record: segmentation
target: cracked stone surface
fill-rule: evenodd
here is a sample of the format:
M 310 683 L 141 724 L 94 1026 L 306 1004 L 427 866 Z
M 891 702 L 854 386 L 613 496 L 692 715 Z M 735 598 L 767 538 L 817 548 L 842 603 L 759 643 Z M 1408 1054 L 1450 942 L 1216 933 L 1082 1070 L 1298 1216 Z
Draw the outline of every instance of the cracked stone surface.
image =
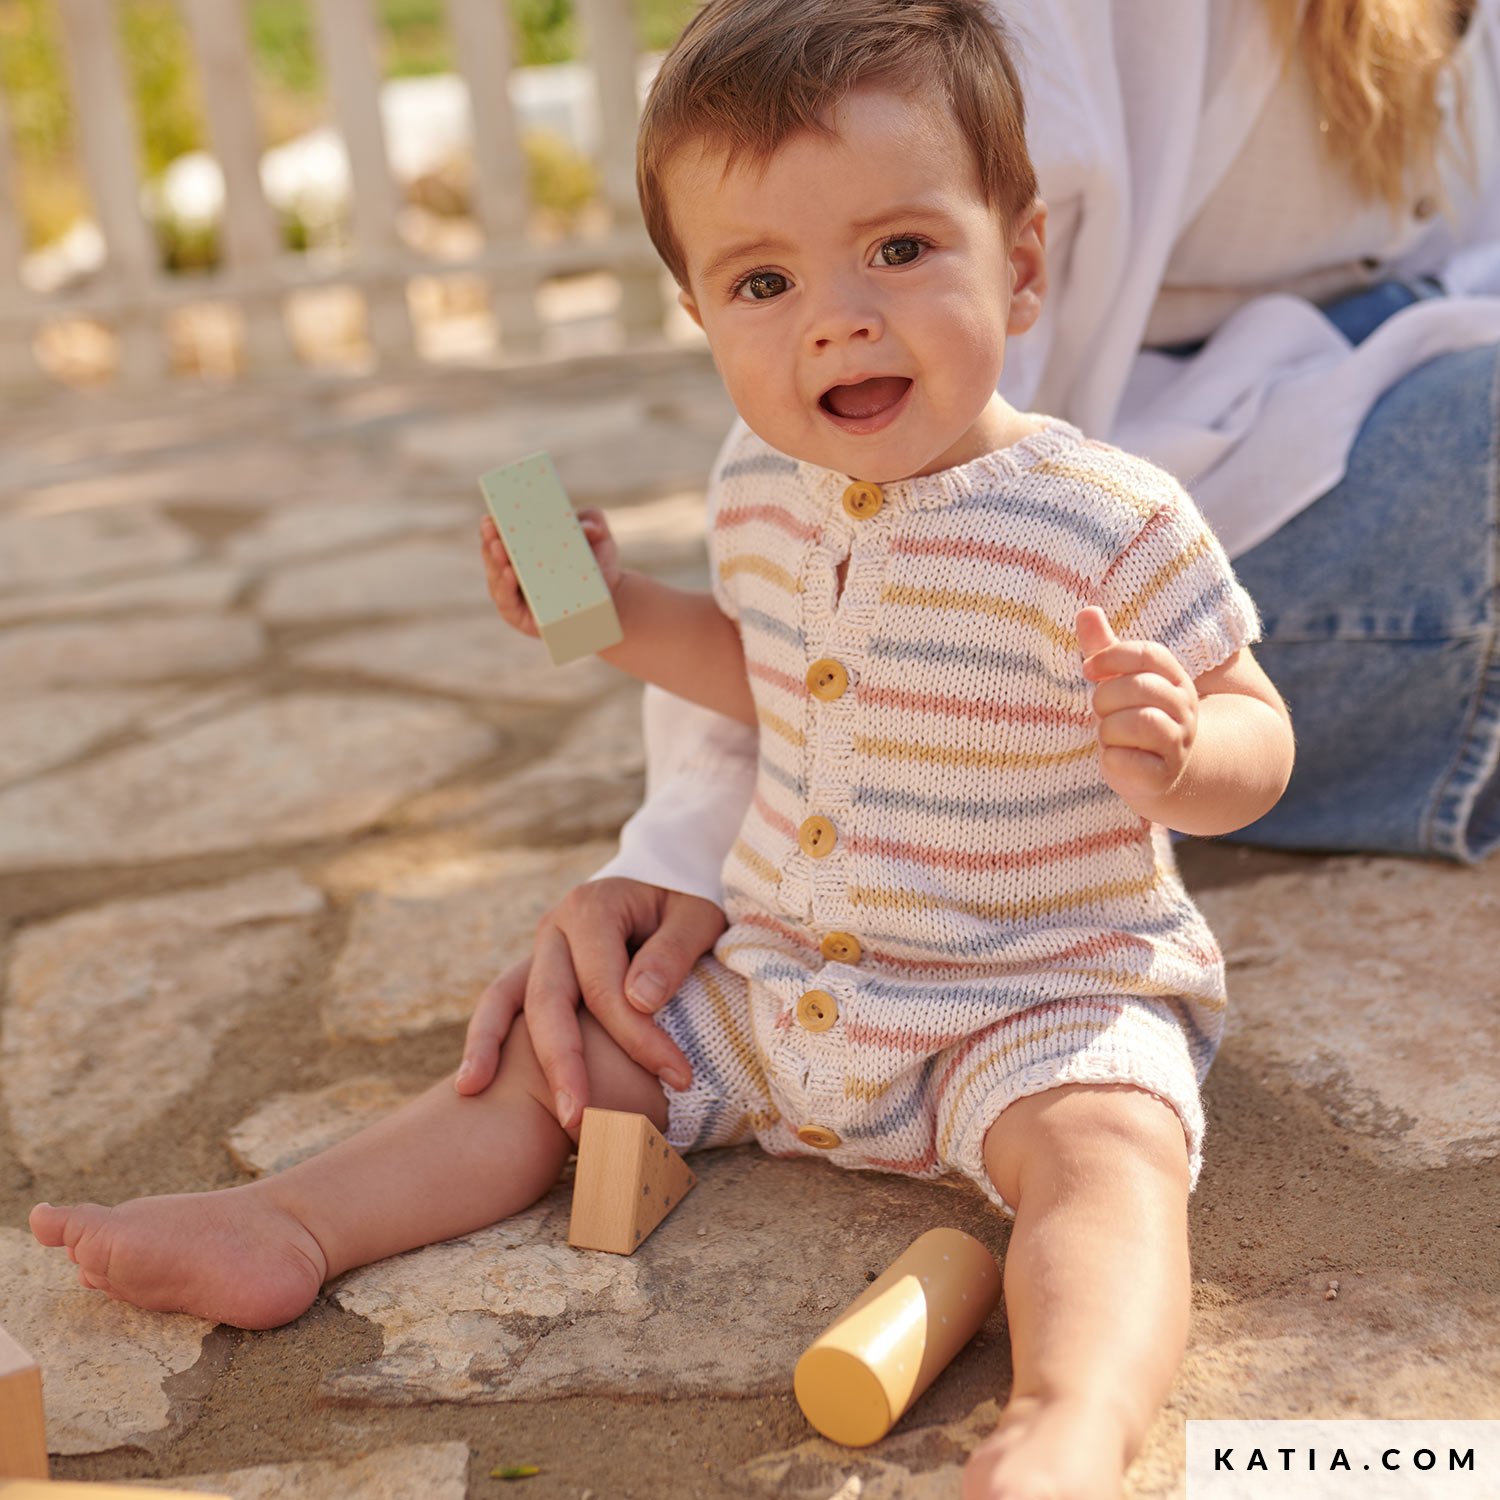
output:
M 216 564 L 208 564 L 83 588 L 74 588 L 20 593 L 0 598 L 0 625 L 24 619 L 77 615 L 106 615 L 138 610 L 177 612 L 197 612 L 228 608 L 242 587 L 246 576 L 242 569 Z
M 154 860 L 259 844 L 285 843 L 349 834 L 374 822 L 397 804 L 490 752 L 500 742 L 496 732 L 448 705 L 346 693 L 303 693 L 246 706 L 179 733 L 0 793 L 0 870 Z
M 0 698 L 0 711 L 5 714 L 6 731 L 0 738 L 0 786 L 64 763 L 88 747 L 133 724 L 171 696 L 159 689 L 45 690 Z
M 292 656 L 299 665 L 421 687 L 467 698 L 543 703 L 561 706 L 589 704 L 620 680 L 618 671 L 592 656 L 559 669 L 552 666 L 543 645 L 508 630 L 492 608 L 483 613 L 441 621 L 379 626 L 336 634 L 299 649 Z
M 238 563 L 261 566 L 307 555 L 340 553 L 351 547 L 393 537 L 452 530 L 471 523 L 477 531 L 478 503 L 466 506 L 452 502 L 407 503 L 380 501 L 373 503 L 311 503 L 270 514 L 256 526 L 229 539 L 225 554 Z
M 264 618 L 276 622 L 320 622 L 359 617 L 432 613 L 441 614 L 475 609 L 488 604 L 475 524 L 475 538 L 459 541 L 417 540 L 395 543 L 377 550 L 281 567 L 264 587 L 258 604 Z
M 222 1186 L 277 1171 L 372 1121 L 451 1067 L 474 997 L 526 944 L 540 911 L 604 863 L 644 784 L 639 689 L 596 661 L 559 672 L 493 616 L 475 546 L 481 469 L 547 446 L 578 503 L 605 505 L 627 564 L 684 587 L 703 587 L 702 486 L 731 418 L 706 354 L 665 353 L 511 371 L 426 369 L 378 379 L 94 393 L 82 404 L 12 403 L 0 417 L 0 960 L 0 1321 L 43 1361 L 55 1471 L 70 1480 L 178 1479 L 250 1497 L 492 1497 L 494 1461 L 538 1461 L 531 1500 L 701 1500 L 706 1493 L 816 1500 L 925 1500 L 956 1495 L 963 1457 L 992 1428 L 1012 1376 L 999 1315 L 883 1442 L 855 1453 L 814 1436 L 789 1393 L 796 1356 L 866 1282 L 934 1222 L 965 1227 L 1002 1254 L 1010 1231 L 974 1193 L 739 1150 L 695 1157 L 699 1186 L 631 1258 L 568 1249 L 569 1179 L 513 1221 L 344 1275 L 293 1327 L 251 1336 L 130 1309 L 77 1286 L 66 1258 L 37 1248 L 22 1227 L 31 1202 Z M 1500 859 L 1473 870 L 1414 860 L 1292 857 L 1190 844 L 1183 866 L 1229 957 L 1229 1035 L 1204 1092 L 1211 1123 L 1204 1178 L 1190 1207 L 1195 1281 L 1190 1351 L 1126 1487 L 1131 1500 L 1181 1500 L 1184 1424 L 1191 1416 L 1491 1416 L 1500 1406 L 1500 977 Z
M 1456 1057 L 1500 1057 L 1500 969 L 1494 958 L 1494 934 L 1500 930 L 1500 886 L 1493 874 L 1394 860 L 1346 859 L 1312 873 L 1266 876 L 1248 888 L 1208 893 L 1202 904 L 1231 966 L 1232 1004 L 1227 1025 L 1239 1048 L 1313 1093 L 1333 1121 L 1350 1132 L 1363 1149 L 1402 1169 L 1484 1161 L 1500 1156 L 1500 1089 L 1488 1067 L 1454 1067 Z
M 31 589 L 106 577 L 182 563 L 198 550 L 189 534 L 151 509 L 136 508 L 40 515 L 9 515 L 0 517 L 0 590 Z
M 351 1273 L 334 1285 L 338 1304 L 380 1326 L 386 1343 L 380 1360 L 332 1376 L 331 1391 L 340 1398 L 404 1404 L 422 1400 L 519 1400 L 550 1394 L 624 1390 L 638 1396 L 749 1395 L 782 1389 L 802 1350 L 844 1305 L 933 1221 L 920 1219 L 923 1209 L 978 1234 L 998 1250 L 994 1220 L 977 1194 L 938 1186 L 921 1189 L 881 1174 L 838 1173 L 819 1162 L 778 1162 L 744 1149 L 695 1155 L 699 1183 L 638 1250 L 628 1257 L 568 1248 L 566 1241 L 572 1188 L 560 1187 L 529 1211 L 489 1230 Z M 788 1214 L 787 1206 L 809 1191 L 818 1195 L 817 1214 Z
M 42 1371 L 49 1451 L 55 1454 L 91 1453 L 124 1445 L 153 1446 L 182 1425 L 190 1414 L 168 1396 L 164 1382 L 198 1364 L 213 1325 L 193 1317 L 144 1312 L 93 1293 L 77 1285 L 73 1267 L 64 1257 L 42 1250 L 25 1230 L 0 1228 L 0 1323 L 33 1358 Z
M 307 1460 L 207 1472 L 154 1482 L 162 1487 L 225 1494 L 232 1500 L 465 1500 L 469 1454 L 467 1443 L 449 1442 L 389 1447 L 352 1460 Z
M 257 1005 L 280 997 L 312 957 L 310 919 L 323 910 L 323 895 L 290 871 L 274 871 L 216 888 L 111 904 L 29 927 L 16 941 L 8 975 L 9 1000 L 0 1037 L 6 1103 L 22 1160 L 34 1168 L 95 1165 L 114 1148 L 208 1078 L 217 1039 Z
M 512 843 L 590 840 L 618 829 L 640 804 L 644 780 L 644 751 L 640 692 L 627 688 L 582 711 L 543 756 L 513 773 L 498 775 L 484 784 L 470 783 L 446 787 L 411 801 L 397 816 L 397 822 L 410 825 L 460 825 L 489 842 Z
M 153 680 L 178 676 L 227 673 L 247 667 L 261 654 L 265 640 L 258 622 L 242 617 L 203 616 L 141 622 L 83 623 L 53 623 L 17 626 L 0 638 L 0 678 L 9 690 L 82 682 Z
M 322 1017 L 329 1036 L 343 1039 L 384 1040 L 466 1020 L 480 991 L 496 974 L 527 953 L 538 919 L 570 888 L 596 871 L 614 851 L 603 843 L 562 850 L 509 850 L 428 867 L 415 875 L 398 875 L 386 888 L 368 892 L 355 902 L 347 941 L 330 976 Z

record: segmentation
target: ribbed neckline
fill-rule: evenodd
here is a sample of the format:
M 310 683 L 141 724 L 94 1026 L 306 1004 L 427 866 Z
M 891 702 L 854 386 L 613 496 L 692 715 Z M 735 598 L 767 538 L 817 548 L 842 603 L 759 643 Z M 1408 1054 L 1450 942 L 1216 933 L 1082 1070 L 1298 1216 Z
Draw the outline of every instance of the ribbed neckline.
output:
M 1075 449 L 1085 440 L 1078 428 L 1059 418 L 1047 418 L 1044 426 L 1015 443 L 983 455 L 964 464 L 928 475 L 879 485 L 887 504 L 896 509 L 930 509 L 948 505 L 1020 478 L 1040 464 Z M 811 495 L 838 500 L 853 481 L 851 476 L 799 461 L 798 467 Z

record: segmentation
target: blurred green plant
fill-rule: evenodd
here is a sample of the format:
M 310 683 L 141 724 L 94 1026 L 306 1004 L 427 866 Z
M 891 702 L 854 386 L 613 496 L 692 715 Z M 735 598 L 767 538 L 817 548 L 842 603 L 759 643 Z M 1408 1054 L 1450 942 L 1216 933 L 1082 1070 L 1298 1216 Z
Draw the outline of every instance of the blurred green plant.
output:
M 86 210 L 87 194 L 76 164 L 66 72 L 52 0 L 0 0 L 0 88 L 12 124 L 21 208 L 29 244 L 53 240 Z M 206 132 L 189 42 L 172 0 L 100 0 L 101 10 L 117 16 L 137 109 L 143 172 L 153 177 L 179 155 L 205 145 Z M 269 145 L 307 128 L 319 118 L 322 77 L 310 0 L 248 0 L 249 39 L 263 92 Z M 403 76 L 443 71 L 454 66 L 442 0 L 379 0 L 387 74 Z M 570 0 L 508 0 L 515 28 L 517 62 L 527 66 L 561 62 L 579 55 L 580 35 Z M 528 144 L 528 162 L 540 206 L 567 219 L 576 214 L 591 167 L 546 141 Z M 698 5 L 699 0 L 635 0 L 640 44 L 651 51 L 666 48 Z M 198 245 L 165 251 L 169 261 L 199 262 L 205 249 Z
M 556 227 L 565 230 L 574 225 L 587 207 L 596 199 L 600 188 L 599 176 L 594 164 L 562 137 L 551 131 L 534 130 L 525 132 L 523 144 L 527 165 L 529 189 L 533 204 L 552 219 Z

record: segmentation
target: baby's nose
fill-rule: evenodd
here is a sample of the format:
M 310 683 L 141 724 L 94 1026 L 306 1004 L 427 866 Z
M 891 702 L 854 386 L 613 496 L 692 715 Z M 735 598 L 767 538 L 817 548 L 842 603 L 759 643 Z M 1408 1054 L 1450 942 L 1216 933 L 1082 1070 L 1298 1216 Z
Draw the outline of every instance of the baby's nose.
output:
M 809 341 L 814 349 L 821 351 L 859 340 L 874 341 L 883 336 L 884 320 L 877 305 L 869 297 L 862 297 L 847 289 L 832 289 L 816 305 L 809 323 Z

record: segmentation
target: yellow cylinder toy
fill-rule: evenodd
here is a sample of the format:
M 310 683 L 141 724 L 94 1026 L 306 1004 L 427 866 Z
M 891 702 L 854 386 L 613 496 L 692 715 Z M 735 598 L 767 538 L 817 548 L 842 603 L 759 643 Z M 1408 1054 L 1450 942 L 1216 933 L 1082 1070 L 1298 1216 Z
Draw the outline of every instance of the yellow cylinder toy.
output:
M 794 1394 L 807 1419 L 824 1436 L 845 1446 L 866 1446 L 883 1437 L 982 1325 L 1001 1299 L 1001 1273 L 992 1255 L 976 1238 L 954 1228 L 937 1228 L 924 1233 L 825 1330 L 800 1358 L 794 1373 Z

